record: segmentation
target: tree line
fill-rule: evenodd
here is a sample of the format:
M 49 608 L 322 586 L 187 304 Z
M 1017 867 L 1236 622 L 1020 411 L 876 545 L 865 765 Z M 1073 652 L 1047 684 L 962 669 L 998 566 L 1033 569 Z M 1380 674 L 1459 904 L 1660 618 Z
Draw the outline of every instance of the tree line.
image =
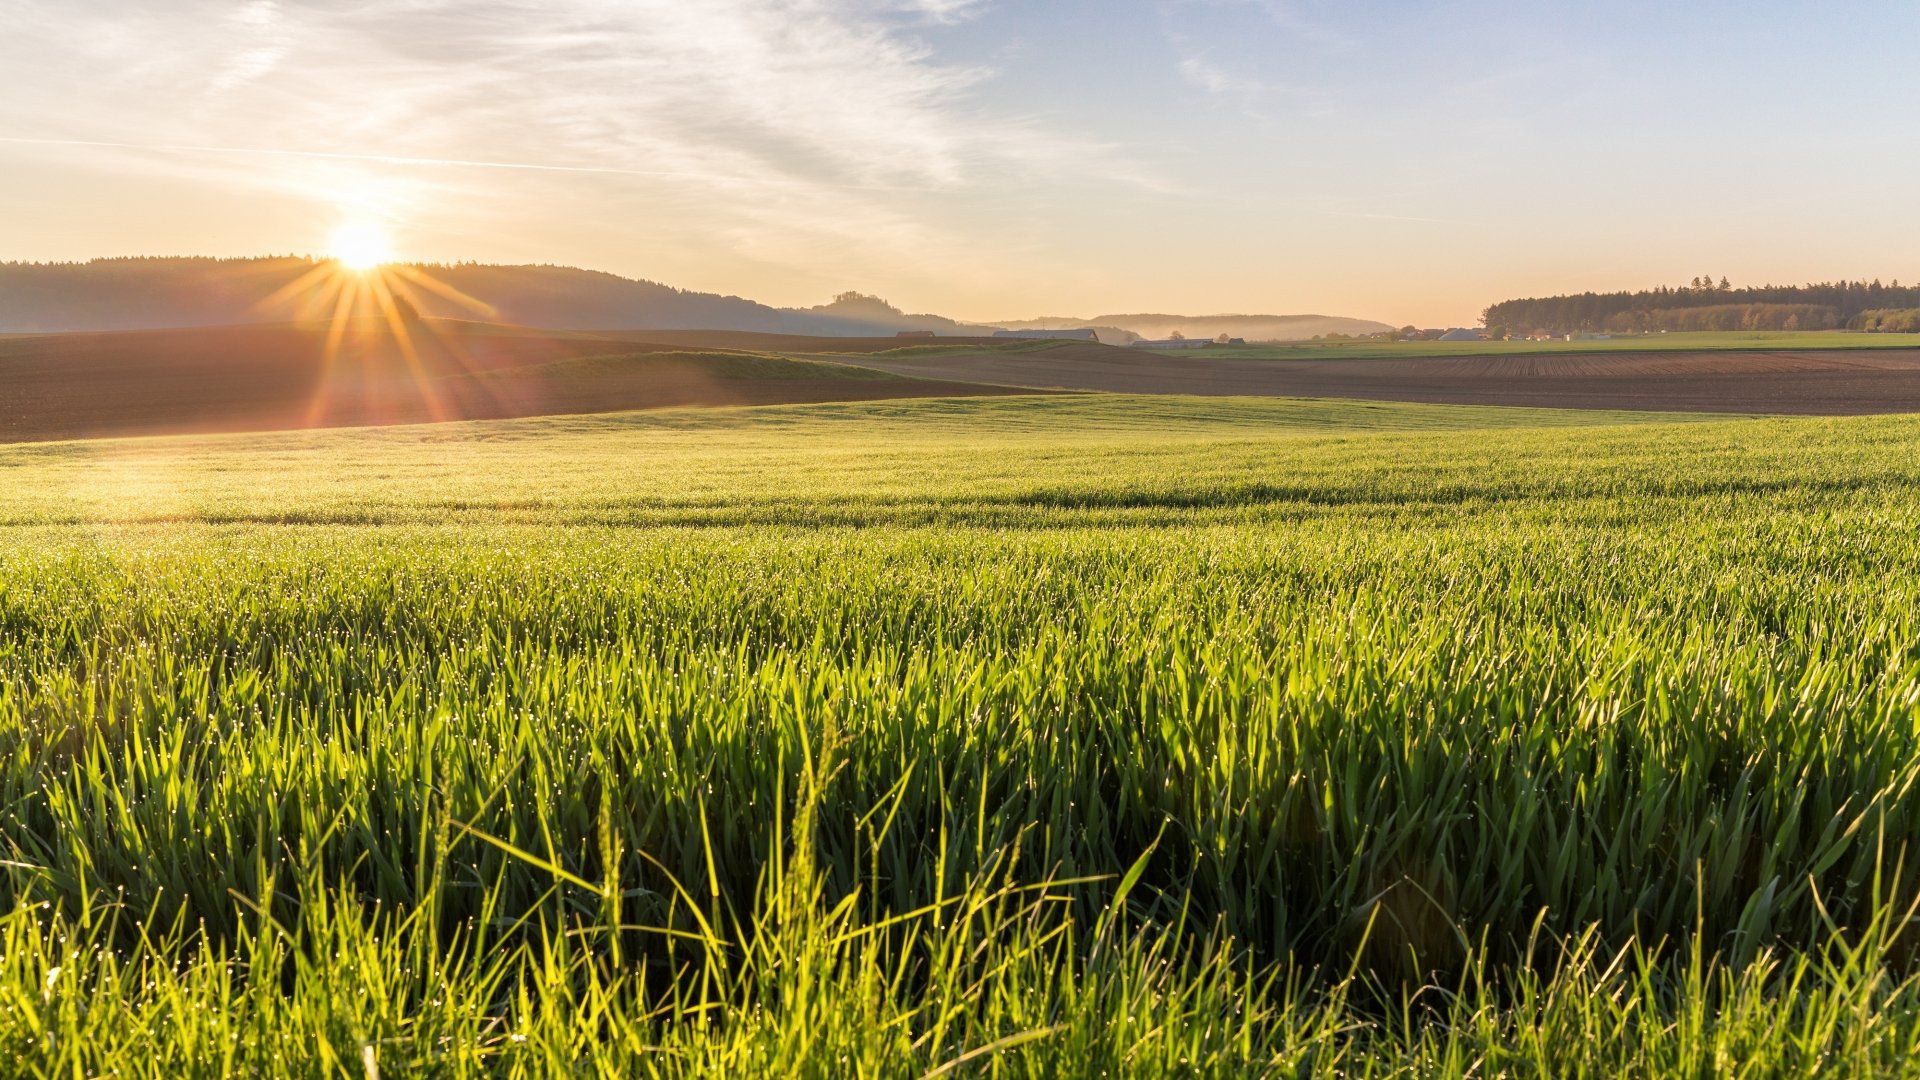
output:
M 1503 301 L 1488 307 L 1484 314 L 1485 326 L 1503 326 L 1515 333 L 1638 332 L 1706 330 L 1826 330 L 1847 328 L 1897 333 L 1920 319 L 1906 320 L 1904 313 L 1920 314 L 1920 285 L 1904 286 L 1898 281 L 1842 281 L 1792 286 L 1735 287 L 1726 279 L 1706 275 L 1680 287 L 1662 287 L 1630 292 L 1594 293 Z

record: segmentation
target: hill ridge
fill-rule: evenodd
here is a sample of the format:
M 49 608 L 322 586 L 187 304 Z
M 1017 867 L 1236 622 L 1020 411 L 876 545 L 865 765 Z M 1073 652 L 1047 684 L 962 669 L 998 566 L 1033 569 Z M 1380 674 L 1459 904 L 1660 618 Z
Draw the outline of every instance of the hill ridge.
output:
M 395 267 L 420 273 L 484 304 L 483 319 L 546 330 L 707 330 L 832 337 L 892 336 L 902 332 L 931 332 L 941 336 L 989 336 L 1001 329 L 1078 328 L 1098 323 L 1139 336 L 1166 336 L 1159 324 L 1180 320 L 1265 320 L 1294 327 L 1317 323 L 1298 337 L 1335 332 L 1355 334 L 1387 329 L 1384 324 L 1322 316 L 1105 316 L 1092 320 L 1054 318 L 986 324 L 903 310 L 876 296 L 848 290 L 815 307 L 775 307 L 742 296 L 683 289 L 653 280 L 551 263 L 420 262 L 396 263 Z M 81 262 L 0 262 L 0 334 L 122 331 L 269 324 L 292 321 L 292 303 L 263 308 L 262 303 L 328 261 L 303 255 L 231 256 L 106 256 Z M 477 313 L 452 298 L 422 288 L 417 305 L 422 316 L 472 319 Z M 1256 338 L 1236 325 L 1217 331 Z
M 1335 334 L 1362 336 L 1394 330 L 1389 324 L 1364 319 L 1314 314 L 1283 315 L 1247 314 L 1182 315 L 1163 313 L 1115 313 L 1083 318 L 1051 316 L 1025 320 L 1008 320 L 1003 325 L 1014 330 L 1044 330 L 1089 327 L 1111 327 L 1141 338 L 1167 338 L 1177 332 L 1189 338 L 1215 337 L 1222 333 L 1251 340 L 1303 340 Z

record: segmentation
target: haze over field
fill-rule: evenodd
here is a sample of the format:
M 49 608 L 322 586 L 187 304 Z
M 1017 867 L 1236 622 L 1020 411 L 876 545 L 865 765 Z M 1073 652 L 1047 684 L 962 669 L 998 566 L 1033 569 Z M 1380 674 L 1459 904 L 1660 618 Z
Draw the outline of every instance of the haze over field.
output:
M 1391 326 L 1369 320 L 1320 315 L 1264 315 L 1222 314 L 1198 316 L 1141 313 L 1100 315 L 1082 319 L 1056 317 L 1031 320 L 1003 321 L 1001 325 L 1013 329 L 1066 329 L 1089 326 L 1111 326 L 1149 339 L 1167 339 L 1177 334 L 1189 338 L 1212 338 L 1222 334 L 1254 341 L 1299 341 L 1336 334 L 1359 336 L 1393 330 Z

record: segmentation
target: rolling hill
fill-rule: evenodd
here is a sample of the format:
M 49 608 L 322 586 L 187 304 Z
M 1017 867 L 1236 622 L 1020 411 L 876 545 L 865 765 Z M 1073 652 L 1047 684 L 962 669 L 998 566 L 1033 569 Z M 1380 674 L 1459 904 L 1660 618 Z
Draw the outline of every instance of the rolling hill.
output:
M 1296 341 L 1334 334 L 1360 336 L 1394 330 L 1387 324 L 1367 320 L 1319 315 L 1237 315 L 1188 316 L 1165 314 L 1107 314 L 1085 319 L 1054 317 L 1000 323 L 1008 329 L 1067 329 L 1085 327 L 1113 327 L 1142 338 L 1165 339 L 1177 332 L 1189 338 L 1212 338 L 1222 334 L 1254 341 Z
M 706 345 L 690 334 L 657 343 L 435 318 L 397 329 L 375 319 L 344 323 L 336 346 L 328 325 L 316 323 L 24 336 L 0 338 L 0 442 L 375 425 L 698 406 L 759 405 L 1031 392 L 884 372 L 809 357 Z M 819 348 L 836 348 L 834 340 L 810 339 Z
M 428 290 L 419 294 L 419 313 L 432 317 L 487 320 L 546 329 L 705 329 L 830 336 L 891 336 L 904 329 L 947 334 L 991 334 L 995 327 L 969 326 L 935 315 L 907 314 L 877 298 L 846 292 L 829 304 L 806 309 L 779 309 L 740 297 L 686 291 L 657 283 L 563 266 L 462 264 L 414 266 L 448 289 L 478 301 L 477 307 Z M 290 306 L 262 303 L 316 268 L 317 261 L 303 256 L 241 259 L 185 258 L 100 259 L 82 263 L 0 263 L 0 334 L 153 329 L 282 322 L 295 317 Z
M 416 307 L 428 318 L 477 319 L 554 330 L 716 330 L 814 336 L 892 336 L 902 331 L 932 332 L 941 336 L 988 336 L 998 329 L 1110 328 L 1102 339 L 1122 343 L 1127 334 L 1162 338 L 1177 330 L 1191 337 L 1226 333 L 1255 340 L 1303 338 L 1332 333 L 1363 334 L 1388 329 L 1384 324 L 1320 316 L 1238 316 L 1112 315 L 1090 320 L 1056 318 L 994 324 L 971 324 L 938 315 L 908 313 L 875 296 L 846 291 L 825 304 L 804 308 L 776 308 L 741 297 L 683 290 L 662 284 L 562 265 L 410 264 L 470 304 L 432 290 L 420 290 Z M 0 334 L 162 329 L 284 322 L 302 317 L 291 303 L 264 303 L 322 264 L 309 257 L 257 258 L 116 258 L 77 263 L 0 263 Z

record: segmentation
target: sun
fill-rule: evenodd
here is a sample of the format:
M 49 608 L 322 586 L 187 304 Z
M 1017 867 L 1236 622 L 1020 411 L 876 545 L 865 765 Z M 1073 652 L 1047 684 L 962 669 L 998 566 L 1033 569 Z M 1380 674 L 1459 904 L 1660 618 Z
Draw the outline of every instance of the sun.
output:
M 380 224 L 365 217 L 347 217 L 330 233 L 326 259 L 310 260 L 306 270 L 255 304 L 254 310 L 265 313 L 290 311 L 295 325 L 319 323 L 325 332 L 322 375 L 309 410 L 309 426 L 316 426 L 340 394 L 361 394 L 366 388 L 349 367 L 364 346 L 377 352 L 389 343 L 407 365 L 432 418 L 442 419 L 442 409 L 417 340 L 436 336 L 435 320 L 422 317 L 436 306 L 471 312 L 488 321 L 498 317 L 494 308 L 431 275 L 426 268 L 395 261 L 388 234 Z M 455 341 L 436 345 L 438 355 L 470 370 L 473 361 Z
M 331 234 L 329 248 L 331 256 L 349 270 L 364 272 L 392 261 L 392 249 L 385 231 L 377 225 L 363 221 L 341 223 Z

